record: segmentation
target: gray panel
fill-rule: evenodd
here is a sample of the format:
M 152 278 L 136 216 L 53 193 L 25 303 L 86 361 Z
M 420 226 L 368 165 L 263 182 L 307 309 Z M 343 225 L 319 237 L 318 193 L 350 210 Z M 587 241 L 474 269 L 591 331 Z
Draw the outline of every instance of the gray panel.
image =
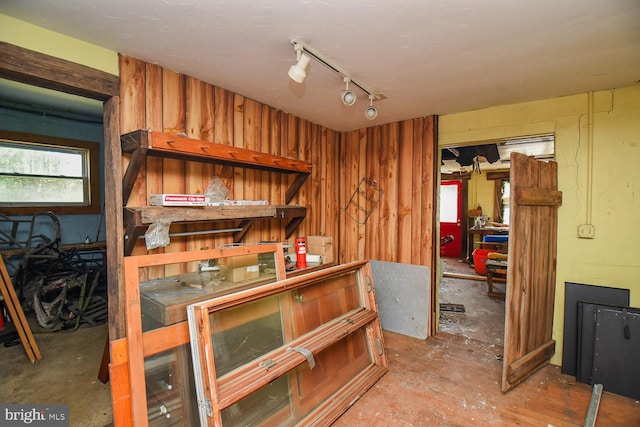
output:
M 614 288 L 565 282 L 565 301 L 563 351 L 561 373 L 576 376 L 577 325 L 578 318 L 577 307 L 579 301 L 622 306 L 629 306 L 629 289 L 624 289 Z
M 425 266 L 370 260 L 381 325 L 383 329 L 412 337 L 424 339 L 428 337 L 428 329 L 430 294 L 430 269 Z
M 621 310 L 623 307 L 581 302 L 578 302 L 578 319 L 576 380 L 583 383 L 593 384 L 592 379 L 594 347 L 596 320 L 596 310 L 603 309 Z M 627 311 L 640 314 L 640 309 L 627 307 Z
M 604 390 L 634 399 L 640 399 L 640 342 L 640 314 L 627 312 L 622 309 L 596 309 L 596 318 L 592 379 L 594 383 L 603 384 Z

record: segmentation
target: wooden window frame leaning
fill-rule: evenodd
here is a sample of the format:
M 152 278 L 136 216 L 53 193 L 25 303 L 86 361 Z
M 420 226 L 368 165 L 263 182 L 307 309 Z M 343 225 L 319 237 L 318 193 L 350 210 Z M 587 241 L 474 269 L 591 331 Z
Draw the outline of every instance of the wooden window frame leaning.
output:
M 114 424 L 121 425 L 149 426 L 144 360 L 149 357 L 189 344 L 189 336 L 187 320 L 143 332 L 140 285 L 140 276 L 145 277 L 145 268 L 150 267 L 158 267 L 172 264 L 193 265 L 201 261 L 252 254 L 274 253 L 276 269 L 275 279 L 284 278 L 286 274 L 282 245 L 277 243 L 246 246 L 237 246 L 218 249 L 124 257 L 126 337 L 110 342 L 111 356 L 110 373 L 112 385 L 112 395 L 114 414 Z
M 350 377 L 336 376 L 334 385 L 338 389 L 310 410 L 303 409 L 297 416 L 303 418 L 287 421 L 307 425 L 326 425 L 334 421 L 345 411 L 369 388 L 387 372 L 388 366 L 375 298 L 371 269 L 368 261 L 359 261 L 305 274 L 288 279 L 212 299 L 204 302 L 191 304 L 187 308 L 201 426 L 222 426 L 222 411 L 261 388 L 286 375 L 294 375 L 297 367 L 313 368 L 315 355 L 334 344 L 341 342 L 357 331 L 362 332 L 363 340 L 368 352 L 369 364 Z M 330 281 L 335 278 L 346 282 L 353 278 L 360 306 L 316 327 L 310 331 L 286 341 L 283 345 L 246 363 L 219 377 L 216 376 L 210 319 L 212 313 L 271 296 L 282 295 L 285 300 L 295 292 L 297 299 L 305 298 L 301 292 L 326 280 Z M 295 392 L 295 380 L 289 384 L 289 405 L 294 406 Z M 288 303 L 281 303 L 282 318 L 293 318 L 292 312 L 286 312 Z M 339 278 L 346 275 L 347 279 Z

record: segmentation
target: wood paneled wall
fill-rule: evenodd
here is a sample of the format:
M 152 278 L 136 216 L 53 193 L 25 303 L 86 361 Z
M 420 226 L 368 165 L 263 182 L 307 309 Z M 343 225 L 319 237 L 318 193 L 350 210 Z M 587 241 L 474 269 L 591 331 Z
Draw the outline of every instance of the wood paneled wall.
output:
M 311 123 L 276 109 L 193 78 L 130 57 L 120 56 L 121 89 L 121 133 L 142 129 L 185 135 L 192 138 L 250 149 L 308 161 L 313 164 L 313 172 L 292 203 L 308 207 L 308 214 L 296 233 L 300 236 L 318 234 L 338 236 L 339 227 L 338 183 L 339 133 Z M 285 204 L 285 194 L 288 184 L 294 177 L 283 174 L 176 160 L 149 157 L 128 202 L 127 206 L 145 206 L 150 193 L 176 192 L 202 193 L 215 175 L 220 177 L 229 189 L 229 198 L 267 200 L 272 204 Z M 195 250 L 206 247 L 213 248 L 233 241 L 231 233 L 172 238 L 171 243 L 164 251 Z M 250 230 L 244 242 L 285 241 L 285 220 L 258 220 Z M 193 231 L 229 227 L 230 224 L 196 224 L 181 227 Z M 147 253 L 142 239 L 134 250 L 134 254 Z M 172 225 L 172 231 L 183 231 Z
M 333 236 L 337 256 L 340 263 L 364 258 L 431 266 L 437 239 L 434 224 L 435 188 L 434 184 L 437 156 L 436 117 L 421 118 L 372 127 L 342 134 L 193 78 L 130 57 L 120 56 L 121 98 L 121 133 L 143 128 L 170 133 L 185 133 L 188 137 L 256 150 L 312 162 L 314 171 L 292 202 L 307 207 L 307 216 L 296 233 L 301 236 L 320 234 Z M 232 199 L 265 199 L 274 204 L 283 204 L 288 176 L 278 174 L 168 159 L 148 158 L 144 179 L 139 179 L 128 203 L 129 207 L 146 205 L 149 193 L 174 192 L 202 192 L 215 174 L 229 186 Z M 366 222 L 353 219 L 344 209 L 363 178 L 376 181 L 384 193 Z M 217 246 L 231 242 L 231 234 L 212 235 L 173 239 L 166 251 L 182 251 Z M 253 227 L 244 241 L 284 240 L 284 224 L 279 220 L 260 220 Z M 146 253 L 142 240 L 133 253 Z M 187 229 L 211 229 L 209 224 L 201 224 Z
M 436 117 L 430 116 L 344 133 L 340 168 L 344 171 L 341 186 L 341 206 L 346 207 L 356 191 L 363 188 L 362 178 L 377 184 L 382 193 L 370 188 L 367 197 L 371 198 L 381 194 L 378 204 L 373 209 L 362 196 L 359 205 L 371 213 L 365 222 L 363 211 L 357 221 L 354 215 L 347 215 L 351 210 L 342 210 L 340 220 L 343 225 L 340 236 L 340 261 L 344 262 L 357 259 L 369 259 L 423 265 L 431 268 L 434 250 L 438 250 L 434 211 L 436 196 L 435 184 L 437 165 Z

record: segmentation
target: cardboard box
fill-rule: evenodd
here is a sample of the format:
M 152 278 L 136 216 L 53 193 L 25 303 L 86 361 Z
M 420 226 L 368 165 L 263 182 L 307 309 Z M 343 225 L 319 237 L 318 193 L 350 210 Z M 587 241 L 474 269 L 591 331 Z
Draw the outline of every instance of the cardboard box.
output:
M 176 194 L 164 193 L 162 194 L 151 194 L 149 197 L 151 206 L 205 206 L 209 198 L 202 194 Z
M 259 259 L 258 254 L 247 254 L 243 255 L 237 255 L 232 257 L 220 258 L 218 261 L 219 264 L 232 268 L 247 266 L 252 265 L 256 265 L 259 263 L 258 260 Z
M 332 246 L 332 237 L 330 236 L 324 236 L 317 235 L 313 236 L 307 236 L 306 239 L 306 243 L 307 247 L 311 246 L 316 247 L 328 247 Z
M 331 263 L 334 261 L 333 250 L 333 246 L 309 246 L 308 244 L 306 250 L 307 254 L 320 255 L 322 256 L 322 263 L 325 264 Z
M 230 268 L 226 268 L 225 275 L 226 279 L 232 282 L 238 282 L 255 278 L 259 277 L 259 265 L 251 265 L 239 267 Z

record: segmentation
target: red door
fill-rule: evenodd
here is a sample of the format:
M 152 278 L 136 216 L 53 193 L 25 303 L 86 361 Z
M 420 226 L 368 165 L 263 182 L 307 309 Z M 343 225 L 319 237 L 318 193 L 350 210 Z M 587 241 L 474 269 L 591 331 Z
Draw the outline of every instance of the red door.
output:
M 441 183 L 440 188 L 440 257 L 460 257 L 462 250 L 462 230 L 461 226 L 462 216 L 462 181 L 446 181 Z

